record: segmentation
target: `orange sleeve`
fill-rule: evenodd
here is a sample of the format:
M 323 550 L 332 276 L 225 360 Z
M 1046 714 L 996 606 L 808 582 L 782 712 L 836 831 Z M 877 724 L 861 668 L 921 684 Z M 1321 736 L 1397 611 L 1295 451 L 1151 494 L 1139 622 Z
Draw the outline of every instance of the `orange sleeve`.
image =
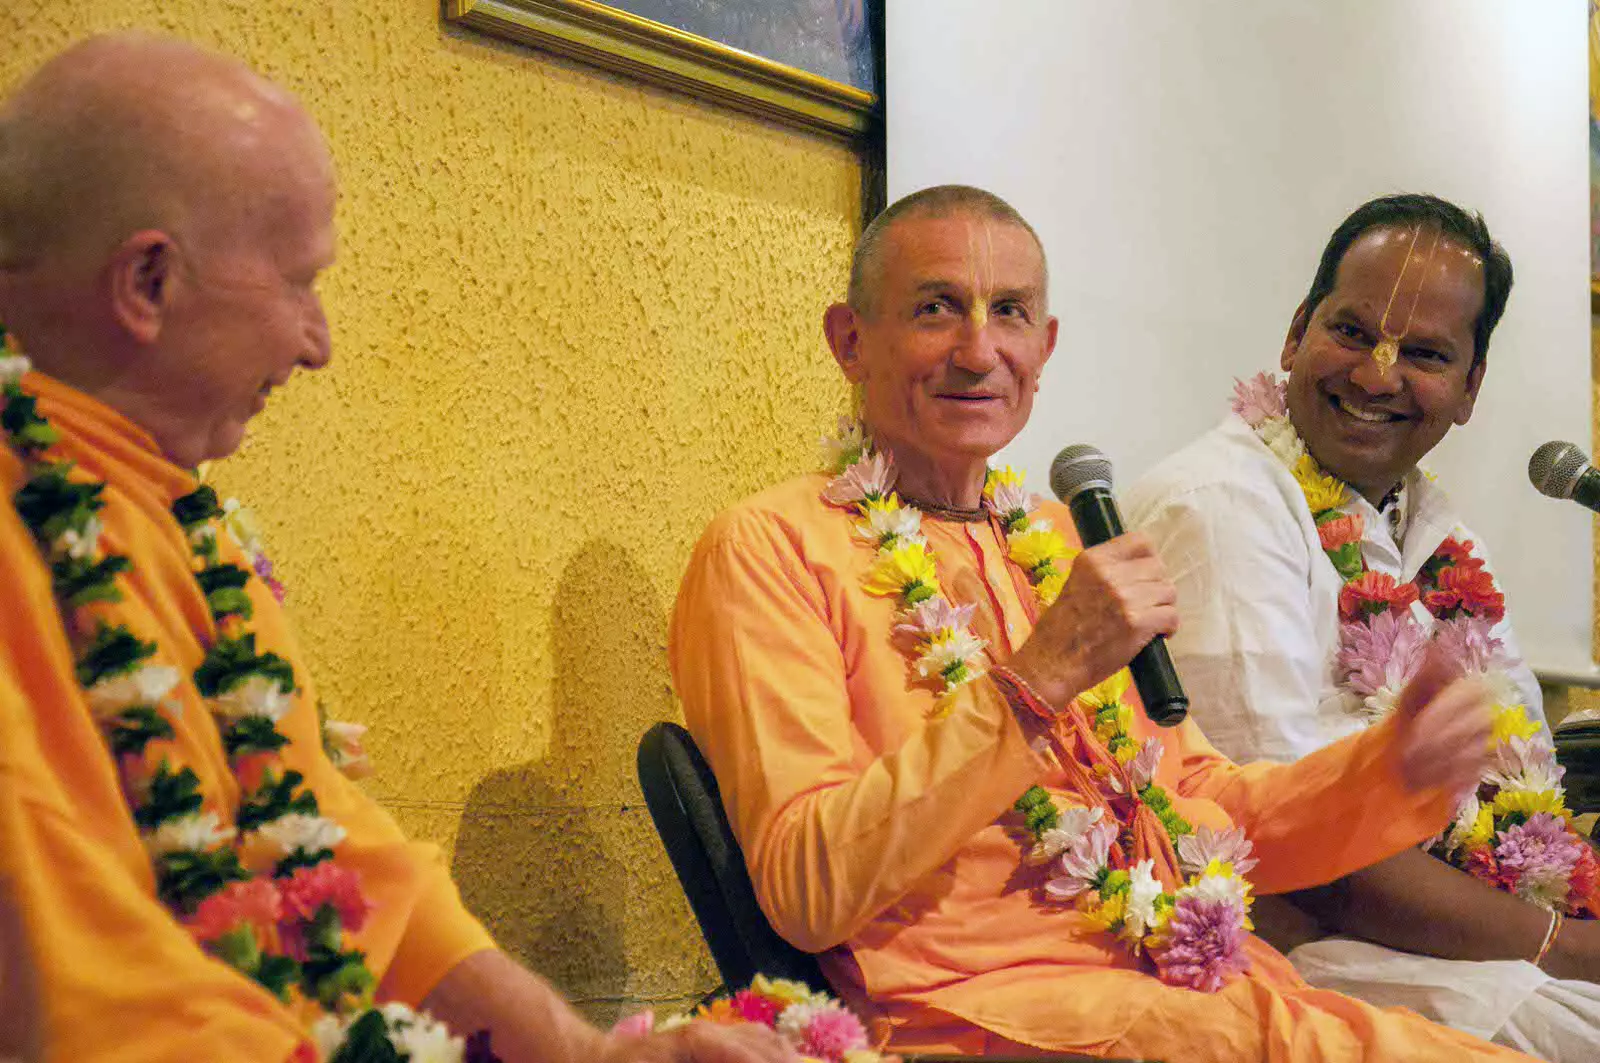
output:
M 22 913 L 23 931 L 37 986 L 41 1038 L 51 1059 L 111 1059 L 140 1063 L 186 1058 L 282 1062 L 301 1042 L 298 1023 L 270 994 L 220 962 L 208 957 L 154 897 L 152 875 L 125 807 L 89 803 L 92 796 L 115 792 L 115 769 L 91 721 L 71 669 L 71 658 L 42 566 L 34 560 L 33 544 L 7 505 L 0 510 L 0 629 L 0 799 L 8 818 L 0 861 L 0 875 Z M 105 844 L 101 827 L 121 818 L 129 844 L 121 849 Z
M 1178 728 L 1174 737 L 1180 765 L 1179 795 L 1215 800 L 1247 834 L 1261 863 L 1249 876 L 1260 894 L 1281 893 L 1324 884 L 1419 843 L 1447 826 L 1452 804 L 1450 796 L 1440 791 L 1410 792 L 1402 784 L 1393 745 L 1397 721 L 1393 717 L 1288 764 L 1266 762 L 1237 766 L 1215 750 L 1191 720 Z
M 778 932 L 802 950 L 819 952 L 845 942 L 1000 815 L 1046 768 L 997 691 L 986 679 L 964 685 L 949 714 L 924 726 L 896 749 L 876 756 L 856 725 L 887 707 L 852 704 L 847 686 L 847 654 L 821 585 L 773 522 L 748 516 L 714 523 L 693 556 L 676 605 L 669 644 L 673 673 L 688 723 L 718 779 L 763 909 Z

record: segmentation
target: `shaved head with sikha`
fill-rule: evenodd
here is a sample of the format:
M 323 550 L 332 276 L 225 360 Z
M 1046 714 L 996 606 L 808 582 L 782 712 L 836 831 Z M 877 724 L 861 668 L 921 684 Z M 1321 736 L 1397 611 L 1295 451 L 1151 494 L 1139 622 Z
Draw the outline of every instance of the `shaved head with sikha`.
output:
M 141 33 L 120 33 L 83 41 L 38 68 L 0 107 L 0 318 L 38 367 L 106 403 L 149 432 L 171 461 L 187 466 L 225 455 L 240 445 L 246 423 L 296 368 L 319 368 L 328 361 L 328 334 L 313 282 L 334 258 L 334 177 L 329 151 L 314 122 L 293 96 L 235 60 L 178 40 Z

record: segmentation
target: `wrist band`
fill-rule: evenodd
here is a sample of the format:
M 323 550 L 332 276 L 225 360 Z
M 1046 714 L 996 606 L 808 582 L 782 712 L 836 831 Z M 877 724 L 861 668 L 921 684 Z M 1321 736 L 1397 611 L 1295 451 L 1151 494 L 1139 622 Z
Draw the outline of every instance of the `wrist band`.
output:
M 1551 921 L 1537 954 L 1532 961 L 1534 966 L 1542 968 L 1542 964 L 1554 943 L 1562 925 L 1564 917 L 1559 911 L 1552 911 L 1551 916 Z
M 1019 675 L 1007 667 L 998 665 L 990 668 L 988 674 L 994 679 L 1002 694 L 1014 709 L 1024 708 L 1034 716 L 1047 722 L 1053 722 L 1059 714 Z

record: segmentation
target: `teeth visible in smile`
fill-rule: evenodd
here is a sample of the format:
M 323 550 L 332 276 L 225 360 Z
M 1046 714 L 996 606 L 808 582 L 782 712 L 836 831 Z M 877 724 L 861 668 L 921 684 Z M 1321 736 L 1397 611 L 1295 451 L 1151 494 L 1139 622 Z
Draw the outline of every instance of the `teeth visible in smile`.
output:
M 1354 406 L 1342 399 L 1338 399 L 1338 405 L 1343 412 L 1359 420 L 1370 423 L 1384 423 L 1391 420 L 1392 415 L 1386 412 L 1364 410 Z

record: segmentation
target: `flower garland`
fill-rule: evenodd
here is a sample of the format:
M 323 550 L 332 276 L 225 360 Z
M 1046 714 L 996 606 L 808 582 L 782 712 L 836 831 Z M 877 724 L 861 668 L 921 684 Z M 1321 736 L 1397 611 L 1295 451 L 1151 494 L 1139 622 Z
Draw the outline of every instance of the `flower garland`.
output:
M 657 1021 L 650 1010 L 624 1019 L 611 1029 L 613 1037 L 638 1037 L 679 1027 L 695 1020 L 724 1025 L 759 1024 L 774 1030 L 805 1060 L 821 1063 L 881 1063 L 882 1055 L 871 1047 L 867 1032 L 860 1019 L 829 995 L 815 992 L 801 982 L 784 979 L 770 979 L 757 974 L 750 987 L 702 1006 L 690 1015 L 680 1015 Z
M 1361 552 L 1363 516 L 1350 510 L 1355 494 L 1346 484 L 1325 473 L 1304 446 L 1289 418 L 1283 384 L 1272 374 L 1262 373 L 1237 383 L 1232 408 L 1286 466 L 1300 486 L 1318 529 L 1321 547 L 1345 583 L 1339 594 L 1340 642 L 1336 663 L 1340 686 L 1356 697 L 1355 710 L 1371 721 L 1388 713 L 1420 665 L 1430 644 L 1466 674 L 1483 680 L 1496 702 L 1490 766 L 1479 786 L 1458 805 L 1450 830 L 1426 845 L 1431 853 L 1482 880 L 1561 915 L 1593 918 L 1600 914 L 1600 865 L 1593 849 L 1572 827 L 1553 744 L 1541 725 L 1529 719 L 1510 671 L 1519 663 L 1492 632 L 1505 613 L 1504 597 L 1470 541 L 1447 538 L 1410 583 L 1368 569 Z
M 24 462 L 25 481 L 14 497 L 15 508 L 44 553 L 75 656 L 75 672 L 116 763 L 126 799 L 152 862 L 158 896 L 208 952 L 256 981 L 290 1007 L 318 1016 L 310 1027 L 324 1058 L 339 1063 L 367 1060 L 460 1061 L 465 1045 L 436 1022 L 399 1004 L 373 1008 L 375 981 L 362 952 L 346 947 L 347 935 L 361 931 L 371 909 L 356 873 L 340 866 L 334 854 L 346 831 L 319 812 L 316 796 L 280 760 L 288 740 L 276 726 L 292 707 L 296 681 L 291 663 L 274 653 L 259 651 L 248 625 L 254 607 L 245 587 L 255 573 L 222 560 L 217 542 L 218 522 L 225 514 L 211 488 L 202 486 L 173 502 L 172 513 L 194 554 L 194 573 L 215 624 L 216 637 L 189 679 L 214 716 L 241 796 L 230 826 L 205 805 L 197 773 L 168 756 L 179 704 L 168 697 L 184 679 L 177 668 L 158 662 L 158 647 L 109 617 L 104 608 L 123 599 L 117 578 L 132 569 L 129 558 L 100 550 L 104 484 L 74 477 L 74 463 L 47 455 L 60 436 L 19 382 L 30 366 L 26 359 L 0 346 L 0 430 Z
M 1122 793 L 1120 779 L 1104 777 L 1111 796 L 1141 801 L 1155 813 L 1178 850 L 1189 880 L 1176 891 L 1167 891 L 1153 873 L 1152 859 L 1127 868 L 1129 843 L 1115 823 L 1101 821 L 1102 809 L 1059 808 L 1047 790 L 1033 785 L 1015 803 L 1033 840 L 1024 859 L 1031 865 L 1057 864 L 1062 875 L 1046 885 L 1045 896 L 1072 903 L 1093 925 L 1127 943 L 1135 954 L 1147 951 L 1165 982 L 1213 992 L 1249 964 L 1241 950 L 1249 930 L 1250 886 L 1241 876 L 1255 865 L 1242 830 L 1196 835 L 1153 779 L 1164 748 L 1157 737 L 1138 744 L 1131 736 L 1132 709 L 1123 699 L 1131 681 L 1126 668 L 1075 699 L 1093 723 L 1095 733 L 1125 770 L 1130 793 Z M 932 552 L 921 532 L 921 513 L 894 495 L 895 469 L 887 454 L 874 451 L 862 425 L 845 418 L 837 436 L 823 438 L 826 464 L 834 476 L 821 494 L 825 502 L 855 513 L 855 535 L 877 551 L 863 582 L 868 593 L 893 599 L 900 610 L 895 634 L 909 637 L 914 674 L 940 683 L 934 717 L 948 712 L 957 690 L 983 674 L 982 659 L 987 644 L 970 630 L 974 604 L 953 605 L 943 593 Z M 1017 471 L 1008 467 L 988 472 L 983 492 L 984 504 L 1003 524 L 1009 559 L 1023 569 L 1042 610 L 1062 593 L 1075 553 L 1047 519 L 1032 517 L 1036 504 Z

